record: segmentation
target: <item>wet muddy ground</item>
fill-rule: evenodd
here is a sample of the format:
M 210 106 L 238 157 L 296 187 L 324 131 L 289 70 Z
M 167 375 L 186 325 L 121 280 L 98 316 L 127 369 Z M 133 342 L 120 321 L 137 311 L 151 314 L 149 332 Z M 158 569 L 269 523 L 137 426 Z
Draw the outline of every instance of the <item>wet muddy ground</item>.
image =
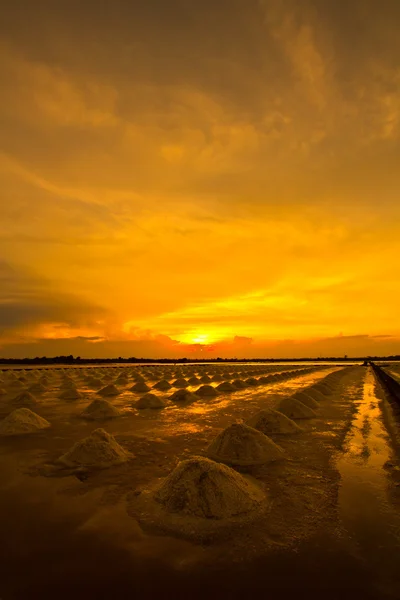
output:
M 346 371 L 331 395 L 320 403 L 317 418 L 302 423 L 303 433 L 274 440 L 286 450 L 287 460 L 245 472 L 266 487 L 268 498 L 266 508 L 256 521 L 212 539 L 164 531 L 140 510 L 138 501 L 143 490 L 165 477 L 182 458 L 202 454 L 215 435 L 232 422 L 246 419 L 263 407 L 276 405 L 280 397 L 310 385 L 339 368 L 333 367 L 278 383 L 227 394 L 185 406 L 171 405 L 161 411 L 131 409 L 131 396 L 125 391 L 112 402 L 126 412 L 123 418 L 103 424 L 85 422 L 76 417 L 88 401 L 61 403 L 52 392 L 46 392 L 35 411 L 52 423 L 52 429 L 36 435 L 0 440 L 0 508 L 2 517 L 0 555 L 2 570 L 0 593 L 2 600 L 21 598 L 127 598 L 135 594 L 142 598 L 219 596 L 226 598 L 246 598 L 255 593 L 274 598 L 299 597 L 351 598 L 400 598 L 400 578 L 398 571 L 400 555 L 400 462 L 391 431 L 397 424 L 388 420 L 387 401 L 369 368 L 357 367 Z M 101 425 L 136 456 L 126 464 L 101 471 L 85 471 L 77 475 L 53 473 L 51 463 L 75 442 L 88 434 Z M 6 413 L 7 397 L 1 406 Z

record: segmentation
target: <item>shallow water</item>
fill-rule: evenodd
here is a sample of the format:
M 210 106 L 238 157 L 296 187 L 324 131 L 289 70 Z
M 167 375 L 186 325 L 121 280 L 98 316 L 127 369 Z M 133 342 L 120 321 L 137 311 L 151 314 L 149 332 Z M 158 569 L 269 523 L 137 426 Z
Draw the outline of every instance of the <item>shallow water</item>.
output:
M 393 590 L 393 584 L 398 585 L 398 593 L 400 594 L 399 562 L 400 558 L 400 515 L 390 501 L 389 489 L 392 484 L 385 464 L 393 458 L 393 452 L 388 434 L 382 420 L 373 372 L 369 369 L 366 375 L 363 389 L 356 402 L 357 409 L 345 442 L 345 451 L 337 462 L 336 466 L 341 476 L 341 485 L 339 495 L 339 510 L 342 523 L 356 554 L 371 565 L 376 571 L 383 587 Z

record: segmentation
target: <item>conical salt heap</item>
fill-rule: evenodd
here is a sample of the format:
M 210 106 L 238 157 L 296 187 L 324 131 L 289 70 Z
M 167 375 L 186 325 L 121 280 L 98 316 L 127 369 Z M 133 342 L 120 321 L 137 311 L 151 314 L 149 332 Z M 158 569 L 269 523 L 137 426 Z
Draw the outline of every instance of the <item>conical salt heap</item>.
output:
M 225 381 L 223 382 L 217 386 L 217 390 L 221 391 L 222 392 L 231 392 L 236 391 L 237 388 L 228 381 Z
M 245 382 L 247 385 L 254 386 L 258 385 L 258 381 L 254 378 L 253 377 L 246 379 Z
M 195 394 L 204 397 L 213 397 L 218 395 L 218 391 L 212 386 L 210 385 L 203 385 L 195 391 Z
M 113 384 L 109 384 L 102 388 L 97 392 L 99 395 L 108 396 L 115 396 L 119 395 L 119 391 Z
M 200 377 L 200 382 L 205 383 L 209 383 L 211 382 L 211 378 L 207 375 L 204 375 Z
M 151 393 L 147 393 L 138 400 L 134 405 L 135 408 L 140 409 L 144 409 L 148 408 L 153 409 L 158 409 L 163 408 L 167 405 L 162 399 L 156 395 Z
M 84 410 L 80 416 L 83 418 L 90 420 L 103 420 L 120 417 L 121 413 L 118 409 L 105 399 L 94 399 Z
M 194 385 L 198 384 L 201 381 L 195 376 L 193 376 L 188 379 L 188 384 L 193 386 Z
M 183 378 L 178 378 L 171 384 L 175 387 L 180 388 L 184 388 L 188 386 L 188 382 Z
M 34 393 L 42 393 L 46 391 L 46 387 L 40 383 L 38 382 L 31 384 L 28 389 L 29 392 Z
M 171 389 L 171 384 L 166 379 L 162 379 L 159 382 L 154 384 L 153 387 L 155 390 L 159 390 L 163 392 L 164 392 Z
M 19 394 L 11 401 L 13 404 L 25 406 L 37 405 L 37 401 L 35 397 L 29 392 L 28 391 L 24 391 Z
M 165 480 L 153 497 L 169 512 L 207 519 L 223 519 L 252 512 L 259 507 L 265 496 L 263 492 L 254 484 L 232 469 L 208 459 L 200 457 L 193 458 L 179 462 L 177 466 Z
M 168 398 L 174 402 L 191 402 L 195 401 L 199 399 L 197 395 L 185 389 L 180 389 L 176 391 Z
M 318 402 L 323 401 L 321 402 L 326 401 L 327 397 L 315 388 L 315 386 L 310 386 L 304 390 L 307 394 L 307 395 L 311 397 Z
M 261 432 L 266 435 L 275 435 L 292 434 L 301 432 L 302 430 L 294 421 L 281 412 L 271 409 L 264 409 L 252 416 L 246 423 L 249 426 Z
M 138 382 L 133 385 L 133 386 L 129 388 L 129 391 L 140 393 L 147 392 L 150 390 L 149 386 L 147 386 L 147 384 L 143 382 Z
M 246 387 L 246 385 L 243 381 L 239 379 L 235 379 L 232 383 L 233 386 L 237 389 L 242 389 Z
M 100 428 L 93 431 L 91 435 L 74 444 L 70 450 L 59 458 L 58 462 L 68 467 L 72 467 L 81 466 L 103 468 L 122 463 L 126 461 L 133 456 L 119 445 L 113 436 L 109 434 L 103 429 Z
M 292 395 L 292 397 L 298 400 L 310 408 L 315 409 L 313 410 L 318 409 L 319 405 L 317 401 L 306 393 L 305 391 L 299 391 Z
M 20 408 L 15 410 L 0 422 L 0 435 L 20 435 L 34 433 L 40 430 L 50 427 L 50 423 L 49 422 L 27 408 Z
M 206 452 L 208 457 L 214 460 L 234 465 L 259 465 L 285 458 L 283 450 L 264 434 L 253 428 L 241 423 L 234 423 L 222 431 L 211 443 L 208 447 Z
M 59 396 L 59 398 L 63 400 L 77 400 L 82 398 L 83 397 L 81 393 L 75 388 L 70 388 L 62 392 Z
M 283 398 L 277 409 L 291 419 L 307 419 L 314 418 L 317 416 L 314 410 L 305 405 L 300 401 L 290 397 L 285 397 L 287 398 Z

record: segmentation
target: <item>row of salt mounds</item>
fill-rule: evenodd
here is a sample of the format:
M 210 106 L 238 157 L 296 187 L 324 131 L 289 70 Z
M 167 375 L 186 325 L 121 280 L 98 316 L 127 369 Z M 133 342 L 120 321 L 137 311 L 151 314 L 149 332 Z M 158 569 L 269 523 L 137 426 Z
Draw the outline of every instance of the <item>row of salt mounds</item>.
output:
M 293 398 L 300 401 L 301 402 L 305 405 L 312 409 L 318 409 L 319 405 L 320 404 L 305 391 L 301 390 L 292 395 L 292 399 Z
M 256 429 L 266 435 L 283 435 L 299 433 L 303 430 L 291 419 L 280 411 L 269 409 L 265 409 L 260 411 L 248 419 L 246 423 L 249 427 Z
M 282 413 L 288 417 L 293 420 L 302 419 L 308 419 L 315 418 L 317 415 L 315 411 L 311 408 L 302 403 L 301 401 L 291 397 L 287 397 L 282 399 L 278 406 L 278 411 Z
M 134 405 L 135 408 L 140 409 L 148 409 L 146 408 L 155 409 L 160 409 L 165 408 L 166 404 L 163 399 L 156 395 L 151 393 L 147 393 L 138 400 L 136 402 Z
M 20 408 L 15 410 L 0 422 L 0 435 L 4 436 L 21 435 L 33 433 L 51 426 L 49 422 L 27 408 Z
M 228 464 L 243 466 L 261 465 L 284 458 L 284 451 L 263 433 L 247 425 L 240 423 L 234 423 L 225 429 L 211 442 L 206 451 L 206 455 L 211 459 Z
M 88 420 L 103 420 L 115 418 L 122 416 L 121 412 L 115 407 L 111 403 L 104 399 L 94 399 L 84 410 L 80 416 Z
M 70 450 L 60 457 L 57 462 L 64 466 L 72 468 L 75 467 L 85 467 L 106 468 L 110 466 L 120 464 L 125 462 L 133 456 L 122 447 L 117 442 L 113 436 L 109 434 L 103 429 L 100 428 L 93 431 L 91 435 L 75 443 Z
M 187 515 L 204 519 L 223 519 L 252 512 L 259 507 L 265 496 L 261 489 L 231 468 L 203 457 L 193 457 L 193 458 L 179 462 L 177 466 L 165 480 L 154 495 L 155 500 L 161 504 L 167 512 Z

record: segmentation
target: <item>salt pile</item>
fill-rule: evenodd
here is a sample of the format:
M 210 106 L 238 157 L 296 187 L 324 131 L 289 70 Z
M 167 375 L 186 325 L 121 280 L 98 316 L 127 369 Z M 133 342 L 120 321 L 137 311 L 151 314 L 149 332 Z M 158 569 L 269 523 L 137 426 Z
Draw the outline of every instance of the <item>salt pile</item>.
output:
M 170 389 L 171 388 L 171 384 L 165 379 L 164 379 L 160 381 L 153 386 L 154 389 L 157 389 L 161 391 L 166 391 Z
M 217 390 L 221 391 L 222 392 L 231 392 L 236 391 L 236 389 L 234 385 L 233 385 L 228 381 L 224 381 L 224 382 L 220 384 L 217 386 Z
M 24 391 L 18 395 L 11 401 L 13 404 L 22 405 L 28 406 L 37 404 L 37 401 L 35 397 L 29 392 L 28 391 Z
M 162 484 L 155 494 L 155 500 L 161 504 L 167 512 L 180 514 L 207 519 L 223 519 L 248 513 L 258 508 L 264 498 L 263 492 L 254 484 L 232 469 L 208 459 L 200 457 L 193 458 L 179 462 L 177 466 Z
M 37 382 L 29 386 L 28 390 L 29 392 L 38 393 L 42 393 L 46 391 L 46 387 L 40 383 L 38 382 Z
M 278 411 L 270 409 L 266 409 L 257 413 L 248 420 L 246 424 L 251 427 L 267 435 L 287 434 L 298 433 L 303 430 L 291 419 L 284 414 Z
M 184 388 L 188 386 L 188 382 L 183 378 L 179 378 L 175 380 L 172 385 L 175 387 L 180 388 Z
M 208 447 L 206 453 L 209 458 L 232 465 L 259 465 L 285 458 L 283 450 L 264 434 L 253 428 L 241 423 L 234 423 L 222 431 L 211 443 Z
M 245 380 L 246 385 L 255 386 L 259 383 L 258 382 L 255 378 L 249 378 Z
M 114 418 L 121 416 L 121 412 L 115 407 L 111 403 L 104 399 L 95 399 L 87 406 L 80 416 L 83 418 L 90 420 L 102 420 Z
M 0 422 L 0 435 L 20 435 L 33 433 L 51 426 L 49 422 L 27 408 L 19 408 L 10 413 L 4 420 Z
M 310 408 L 315 409 L 317 409 L 319 406 L 318 402 L 310 396 L 305 392 L 303 391 L 299 391 L 301 392 L 296 392 L 292 397 L 298 400 Z
M 110 384 L 102 388 L 97 392 L 99 395 L 108 396 L 114 396 L 119 395 L 120 392 L 119 391 L 114 385 Z
M 243 389 L 247 386 L 246 385 L 243 381 L 239 379 L 235 379 L 232 383 L 233 386 L 237 389 Z
M 83 397 L 81 393 L 75 388 L 69 388 L 61 394 L 59 396 L 60 399 L 65 400 L 75 400 L 79 399 Z
M 103 429 L 100 428 L 93 431 L 91 435 L 74 444 L 72 448 L 58 459 L 58 462 L 68 467 L 82 466 L 104 468 L 125 462 L 133 456 L 118 444 L 113 436 L 109 434 Z
M 277 409 L 291 419 L 308 419 L 313 418 L 317 416 L 314 410 L 310 408 L 294 398 L 287 397 L 282 400 L 279 405 Z
M 210 397 L 217 396 L 218 394 L 217 390 L 212 386 L 210 385 L 203 385 L 195 391 L 195 394 L 201 396 L 206 397 Z
M 137 401 L 134 405 L 135 408 L 142 409 L 150 408 L 151 409 L 156 409 L 163 408 L 167 405 L 161 398 L 151 393 L 147 393 Z
M 188 379 L 188 384 L 191 385 L 195 385 L 199 383 L 200 381 L 197 377 L 193 376 Z
M 139 393 L 148 392 L 150 389 L 148 385 L 147 387 L 147 384 L 143 382 L 137 382 L 128 390 Z
M 211 382 L 211 378 L 207 375 L 202 375 L 204 376 L 200 377 L 200 382 L 205 383 L 209 383 Z
M 195 401 L 199 399 L 198 396 L 185 389 L 180 389 L 176 391 L 169 397 L 171 401 L 178 402 L 191 402 Z

